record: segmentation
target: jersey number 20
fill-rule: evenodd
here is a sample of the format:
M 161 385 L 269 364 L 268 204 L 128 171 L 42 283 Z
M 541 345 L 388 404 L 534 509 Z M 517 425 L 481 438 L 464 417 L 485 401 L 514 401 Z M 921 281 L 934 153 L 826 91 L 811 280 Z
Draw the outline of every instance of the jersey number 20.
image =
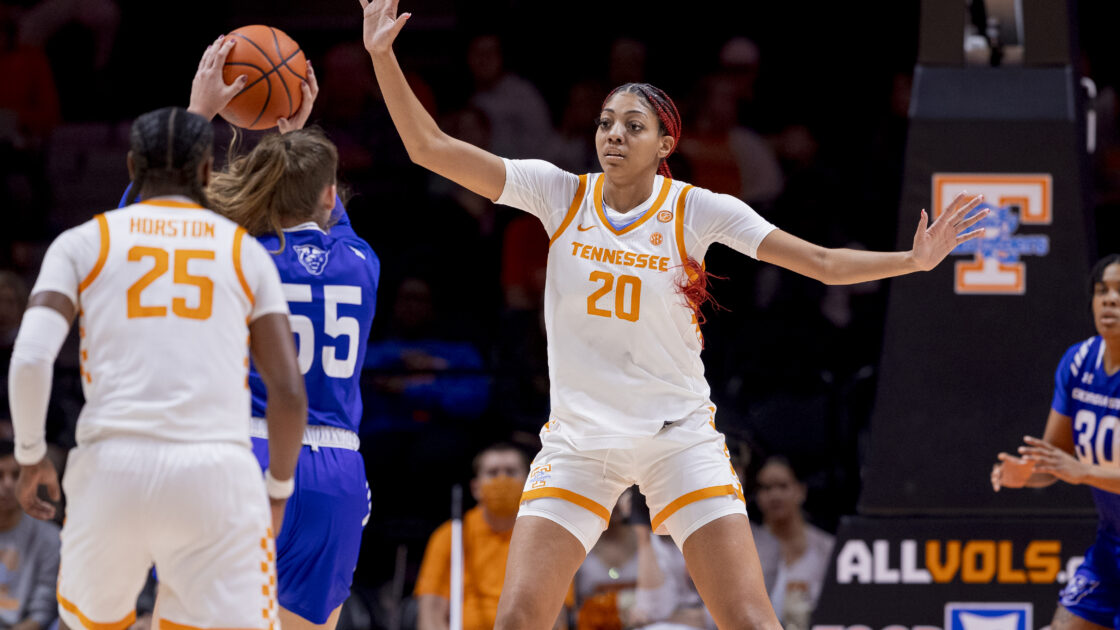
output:
M 338 285 L 325 285 L 323 289 L 324 331 L 330 338 L 347 337 L 348 345 L 345 359 L 338 359 L 335 347 L 327 346 L 322 349 L 321 358 L 324 373 L 329 377 L 348 378 L 353 375 L 357 360 L 360 331 L 358 319 L 338 315 L 338 304 L 358 305 L 362 303 L 361 288 L 356 286 Z M 315 347 L 315 330 L 312 320 L 307 316 L 291 314 L 290 321 L 293 332 L 298 336 L 297 349 L 297 359 L 301 374 L 308 374 L 314 361 Z M 311 285 L 284 283 L 283 288 L 286 300 L 290 303 L 312 303 Z

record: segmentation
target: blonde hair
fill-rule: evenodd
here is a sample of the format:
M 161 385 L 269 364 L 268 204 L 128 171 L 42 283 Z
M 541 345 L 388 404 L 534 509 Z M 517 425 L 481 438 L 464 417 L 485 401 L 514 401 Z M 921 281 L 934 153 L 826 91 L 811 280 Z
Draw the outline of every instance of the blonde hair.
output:
M 254 237 L 274 232 L 280 239 L 279 253 L 286 246 L 281 219 L 312 220 L 317 213 L 324 188 L 336 182 L 338 152 L 333 143 L 318 128 L 306 128 L 283 134 L 267 134 L 247 155 L 235 156 L 236 137 L 231 145 L 229 162 L 225 171 L 213 173 L 207 192 L 213 209 L 241 225 Z

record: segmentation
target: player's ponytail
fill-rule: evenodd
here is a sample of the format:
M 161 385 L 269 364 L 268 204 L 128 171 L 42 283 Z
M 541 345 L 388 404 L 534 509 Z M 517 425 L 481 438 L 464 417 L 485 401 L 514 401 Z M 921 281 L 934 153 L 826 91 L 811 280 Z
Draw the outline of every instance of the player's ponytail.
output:
M 199 177 L 199 166 L 212 155 L 213 133 L 210 123 L 204 118 L 178 107 L 168 107 L 143 114 L 135 120 L 130 130 L 130 153 L 132 157 L 134 171 L 132 185 L 126 203 L 133 204 L 146 186 L 166 193 L 176 190 L 191 197 L 202 206 L 210 205 Z
M 323 189 L 334 183 L 338 163 L 337 150 L 321 131 L 314 127 L 282 134 L 271 134 L 263 137 L 254 149 L 245 155 L 232 157 L 226 170 L 212 176 L 209 192 L 214 201 L 214 209 L 238 223 L 254 236 L 272 233 L 278 236 L 280 243 L 277 253 L 285 248 L 285 238 L 282 230 L 283 220 L 298 221 L 312 221 L 317 213 Z

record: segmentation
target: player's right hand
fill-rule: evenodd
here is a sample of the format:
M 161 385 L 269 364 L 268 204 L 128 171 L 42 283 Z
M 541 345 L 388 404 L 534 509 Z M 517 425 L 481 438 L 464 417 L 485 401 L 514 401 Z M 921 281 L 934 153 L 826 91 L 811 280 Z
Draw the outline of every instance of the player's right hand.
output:
M 410 12 L 397 16 L 398 0 L 359 0 L 363 9 L 363 43 L 368 52 L 372 55 L 385 54 L 390 51 L 393 43 L 406 22 L 411 16 Z
M 211 120 L 228 105 L 231 100 L 244 88 L 248 80 L 248 75 L 243 74 L 239 76 L 229 85 L 224 83 L 223 70 L 226 59 L 236 40 L 223 35 L 207 48 L 202 57 L 192 83 L 190 99 L 188 110 Z
M 276 499 L 270 498 L 270 503 L 273 535 L 274 539 L 278 538 L 280 533 L 281 527 L 283 523 L 286 503 L 287 499 Z
M 33 465 L 20 467 L 17 492 L 20 504 L 30 516 L 43 520 L 51 520 L 55 514 L 55 508 L 53 504 L 40 498 L 38 493 L 40 485 L 46 487 L 48 497 L 54 502 L 59 502 L 61 498 L 61 492 L 57 472 L 50 458 L 44 457 L 41 461 Z
M 1023 488 L 1034 473 L 1035 462 L 1003 452 L 996 457 L 1001 461 L 994 465 L 991 474 L 991 481 L 993 490 L 998 492 L 1002 487 L 1013 488 Z

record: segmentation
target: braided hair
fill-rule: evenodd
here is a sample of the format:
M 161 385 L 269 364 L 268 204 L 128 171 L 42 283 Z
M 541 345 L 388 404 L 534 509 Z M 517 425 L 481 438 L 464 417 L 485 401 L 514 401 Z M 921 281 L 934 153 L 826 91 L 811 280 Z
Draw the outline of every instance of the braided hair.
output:
M 681 118 L 673 101 L 663 90 L 647 83 L 626 83 L 612 90 L 605 100 L 604 104 L 617 94 L 624 93 L 634 94 L 642 98 L 645 102 L 656 115 L 660 124 L 660 133 L 672 137 L 674 141 L 674 146 L 669 155 L 675 150 L 680 138 L 682 125 Z M 667 161 L 668 155 L 659 164 L 657 173 L 665 177 L 672 177 Z
M 604 105 L 617 94 L 624 93 L 634 94 L 643 100 L 659 120 L 660 133 L 672 137 L 674 141 L 673 149 L 658 165 L 657 174 L 670 179 L 672 174 L 666 160 L 679 144 L 682 127 L 681 117 L 672 99 L 661 89 L 647 83 L 626 83 L 612 90 L 604 101 Z M 702 263 L 690 256 L 683 263 L 684 271 L 683 278 L 676 289 L 686 300 L 694 315 L 696 324 L 703 324 L 706 318 L 700 309 L 705 304 L 710 303 L 717 309 L 722 308 L 708 290 L 710 278 L 723 278 L 708 273 Z
M 142 115 L 135 120 L 130 131 L 130 153 L 134 167 L 133 181 L 126 203 L 133 204 L 145 187 L 156 189 L 181 189 L 204 207 L 209 205 L 204 189 L 204 183 L 198 179 L 198 167 L 212 155 L 213 131 L 209 121 L 180 107 L 166 107 Z

